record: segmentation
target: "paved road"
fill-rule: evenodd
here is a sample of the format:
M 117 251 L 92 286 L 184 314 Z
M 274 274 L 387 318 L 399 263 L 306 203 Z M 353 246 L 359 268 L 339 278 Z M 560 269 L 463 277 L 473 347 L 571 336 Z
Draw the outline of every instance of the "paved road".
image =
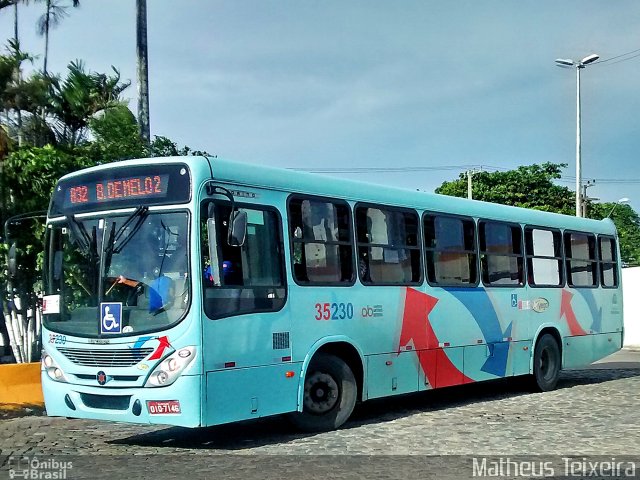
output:
M 516 381 L 499 381 L 368 402 L 359 407 L 351 421 L 339 431 L 310 435 L 295 432 L 284 419 L 279 417 L 233 425 L 194 430 L 109 423 L 34 416 L 0 420 L 0 465 L 5 456 L 4 474 L 8 468 L 6 457 L 72 458 L 77 467 L 66 478 L 108 478 L 124 475 L 134 478 L 172 478 L 188 465 L 192 478 L 222 478 L 212 472 L 225 471 L 224 478 L 251 478 L 250 472 L 258 472 L 261 478 L 281 478 L 298 469 L 311 478 L 335 477 L 336 466 L 344 462 L 343 470 L 376 472 L 386 478 L 394 478 L 421 458 L 419 468 L 425 469 L 424 457 L 397 457 L 390 461 L 379 455 L 478 456 L 554 455 L 600 455 L 640 459 L 640 351 L 622 351 L 589 369 L 563 372 L 556 392 L 530 394 Z M 429 473 L 440 461 L 445 471 L 454 472 L 459 468 L 456 478 L 472 476 L 468 458 L 454 462 L 451 457 L 429 457 Z M 309 454 L 339 456 L 310 459 Z M 355 458 L 345 454 L 372 456 Z

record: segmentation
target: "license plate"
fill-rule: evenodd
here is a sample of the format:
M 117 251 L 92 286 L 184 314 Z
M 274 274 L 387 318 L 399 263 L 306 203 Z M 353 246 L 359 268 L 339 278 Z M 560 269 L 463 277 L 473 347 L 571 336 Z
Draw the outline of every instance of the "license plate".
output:
M 179 401 L 175 400 L 170 400 L 166 401 L 147 401 L 147 406 L 149 414 L 179 414 L 181 413 Z

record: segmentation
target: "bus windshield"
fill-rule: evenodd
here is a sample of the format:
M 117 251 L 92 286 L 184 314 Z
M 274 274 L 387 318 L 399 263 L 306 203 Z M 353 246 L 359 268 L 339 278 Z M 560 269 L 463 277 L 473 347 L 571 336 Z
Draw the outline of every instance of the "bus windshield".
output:
M 190 289 L 188 262 L 188 214 L 184 212 L 148 212 L 147 207 L 140 207 L 133 213 L 79 219 L 70 215 L 65 218 L 51 222 L 47 230 L 47 253 L 45 261 L 45 304 L 43 309 L 45 326 L 53 331 L 78 336 L 94 337 L 100 335 L 99 307 L 102 302 L 122 303 L 122 324 L 117 333 L 128 335 L 161 330 L 180 321 L 189 307 Z

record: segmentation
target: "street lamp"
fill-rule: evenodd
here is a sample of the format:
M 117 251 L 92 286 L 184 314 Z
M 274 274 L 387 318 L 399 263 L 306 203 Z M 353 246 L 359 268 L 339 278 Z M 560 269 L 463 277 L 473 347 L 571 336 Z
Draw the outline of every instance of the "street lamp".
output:
M 611 218 L 612 215 L 617 206 L 621 204 L 625 204 L 629 203 L 630 199 L 625 197 L 620 199 L 616 202 L 615 203 L 613 207 L 609 213 L 606 218 Z
M 580 70 L 599 59 L 598 54 L 592 54 L 577 62 L 570 59 L 556 59 L 555 61 L 557 66 L 576 69 L 576 82 L 577 86 L 576 103 L 576 217 L 582 217 L 581 180 L 581 112 L 580 89 Z

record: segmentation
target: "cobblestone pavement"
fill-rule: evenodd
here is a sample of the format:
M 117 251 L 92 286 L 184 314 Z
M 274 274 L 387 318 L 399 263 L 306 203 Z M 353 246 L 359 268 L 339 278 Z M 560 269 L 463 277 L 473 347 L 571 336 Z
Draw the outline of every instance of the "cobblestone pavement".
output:
M 0 457 L 32 455 L 57 456 L 72 455 L 81 463 L 126 465 L 131 458 L 147 459 L 150 465 L 168 475 L 174 462 L 165 456 L 159 465 L 158 454 L 175 456 L 176 466 L 188 456 L 191 468 L 201 465 L 197 460 L 210 459 L 204 465 L 211 465 L 212 454 L 278 454 L 278 469 L 295 467 L 300 462 L 290 457 L 284 460 L 280 455 L 390 455 L 583 455 L 630 456 L 640 459 L 640 370 L 633 363 L 613 364 L 596 369 L 563 372 L 557 391 L 529 394 L 518 380 L 492 382 L 368 402 L 359 407 L 350 421 L 341 430 L 319 434 L 304 434 L 295 431 L 284 418 L 278 417 L 231 425 L 194 430 L 33 416 L 0 420 Z M 98 478 L 102 467 L 85 478 Z M 330 464 L 341 461 L 332 457 Z

